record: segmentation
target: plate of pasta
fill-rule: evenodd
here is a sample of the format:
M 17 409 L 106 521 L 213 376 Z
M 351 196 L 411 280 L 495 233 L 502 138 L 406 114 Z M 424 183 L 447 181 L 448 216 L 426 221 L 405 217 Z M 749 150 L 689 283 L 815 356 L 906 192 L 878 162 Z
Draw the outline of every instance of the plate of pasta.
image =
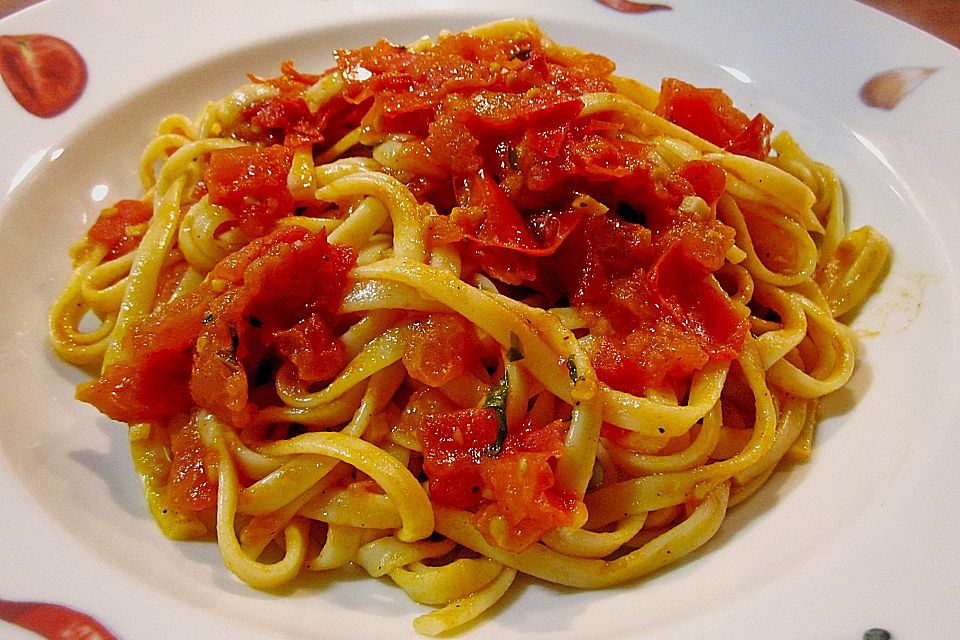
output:
M 884 638 L 947 637 L 960 623 L 953 604 L 960 557 L 954 430 L 960 345 L 960 196 L 954 160 L 960 138 L 953 121 L 960 51 L 854 2 L 818 9 L 787 3 L 536 1 L 518 10 L 509 2 L 288 2 L 276 8 L 201 0 L 192 12 L 51 0 L 2 20 L 4 157 L 0 158 L 4 384 L 0 446 L 1 630 L 90 638 L 515 638 Z

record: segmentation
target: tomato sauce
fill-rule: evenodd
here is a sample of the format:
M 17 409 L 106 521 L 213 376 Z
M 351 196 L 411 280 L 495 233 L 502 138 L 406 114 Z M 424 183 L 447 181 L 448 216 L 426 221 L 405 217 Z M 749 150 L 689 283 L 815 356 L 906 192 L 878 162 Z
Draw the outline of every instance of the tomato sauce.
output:
M 522 35 L 505 42 L 459 33 L 422 52 L 381 41 L 372 46 L 336 53 L 336 67 L 344 81 L 343 93 L 312 113 L 302 92 L 318 79 L 284 64 L 282 76 L 268 80 L 280 93 L 245 108 L 231 135 L 248 144 L 211 153 L 202 181 L 211 202 L 230 209 L 240 230 L 255 240 L 217 265 L 199 288 L 158 309 L 133 327 L 125 345 L 131 359 L 107 368 L 99 379 L 81 386 L 77 395 L 122 421 L 166 420 L 199 405 L 238 429 L 249 426 L 257 409 L 258 377 L 288 361 L 305 384 L 328 382 L 344 367 L 347 358 L 338 336 L 350 320 L 336 315 L 356 253 L 296 226 L 275 227 L 298 206 L 286 185 L 295 148 L 312 148 L 316 156 L 357 126 L 366 141 L 401 140 L 399 158 L 412 193 L 436 209 L 426 232 L 430 247 L 453 245 L 461 257 L 464 280 L 483 273 L 505 292 L 547 307 L 569 305 L 578 308 L 595 340 L 590 354 L 599 379 L 613 388 L 637 394 L 662 385 L 682 386 L 711 360 L 734 360 L 743 346 L 748 326 L 714 277 L 733 244 L 734 231 L 715 219 L 710 209 L 725 191 L 726 175 L 716 163 L 695 159 L 669 171 L 651 157 L 653 144 L 620 134 L 625 124 L 609 111 L 581 117 L 585 94 L 614 91 L 612 62 L 601 56 L 546 48 L 540 40 Z M 467 372 L 498 385 L 473 329 L 458 317 L 442 314 L 409 315 L 402 364 L 421 390 L 413 395 L 400 427 L 418 436 L 432 501 L 469 511 L 492 543 L 520 551 L 551 529 L 573 523 L 582 504 L 555 484 L 554 468 L 563 451 L 566 422 L 508 428 L 496 393 L 480 408 L 464 408 L 444 399 L 438 389 Z M 763 159 L 769 151 L 770 122 L 738 111 L 724 92 L 666 79 L 656 113 L 732 152 Z M 204 454 L 189 431 L 177 436 L 174 466 L 185 490 L 172 489 L 186 506 L 208 505 Z M 147 214 L 135 205 L 120 203 L 89 234 L 119 255 L 135 241 L 124 231 Z M 680 205 L 694 196 L 708 204 L 693 211 Z M 359 145 L 349 153 L 371 154 L 369 146 Z

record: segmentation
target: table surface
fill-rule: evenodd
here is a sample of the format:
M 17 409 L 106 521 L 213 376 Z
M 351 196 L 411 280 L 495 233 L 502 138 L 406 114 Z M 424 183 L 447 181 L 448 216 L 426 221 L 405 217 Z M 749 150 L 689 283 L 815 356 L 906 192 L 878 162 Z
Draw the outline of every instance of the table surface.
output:
M 858 0 L 918 27 L 955 46 L 960 48 L 960 0 Z M 37 2 L 37 0 L 0 0 L 0 18 Z

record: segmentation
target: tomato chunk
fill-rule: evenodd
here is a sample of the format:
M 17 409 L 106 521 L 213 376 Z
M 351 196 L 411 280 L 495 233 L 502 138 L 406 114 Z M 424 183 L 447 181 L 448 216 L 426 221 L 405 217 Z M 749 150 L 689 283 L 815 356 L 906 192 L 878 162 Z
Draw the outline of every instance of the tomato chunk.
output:
M 514 551 L 521 551 L 555 528 L 572 524 L 581 501 L 576 496 L 557 486 L 552 463 L 563 454 L 563 441 L 568 425 L 559 420 L 543 427 L 533 428 L 528 425 L 518 433 L 509 435 L 500 455 L 481 463 L 481 477 L 493 496 L 493 501 L 485 505 L 477 515 L 476 520 L 488 539 L 501 547 Z
M 675 78 L 666 78 L 662 83 L 659 103 L 656 108 L 656 113 L 685 128 L 713 143 L 732 152 L 761 159 L 769 155 L 772 124 L 761 114 L 752 119 L 734 106 L 732 101 L 722 90 L 713 88 L 699 88 Z
M 276 145 L 268 147 L 245 146 L 213 151 L 204 170 L 204 179 L 212 203 L 228 207 L 238 218 L 238 225 L 250 237 L 259 237 L 271 228 L 278 219 L 292 213 L 294 201 L 287 187 L 287 179 L 292 163 L 293 151 L 287 147 Z
M 426 415 L 418 431 L 424 455 L 424 470 L 428 477 L 431 500 L 439 504 L 454 508 L 475 511 L 475 520 L 490 542 L 514 551 L 522 550 L 554 528 L 571 524 L 580 504 L 579 499 L 556 485 L 552 463 L 563 454 L 563 439 L 568 426 L 561 420 L 539 428 L 526 424 L 518 431 L 508 435 L 499 453 L 494 455 L 490 448 L 497 436 L 498 423 L 494 410 L 485 408 Z
M 143 233 L 132 233 L 131 227 L 147 222 L 152 217 L 152 205 L 138 200 L 124 199 L 101 211 L 97 220 L 87 232 L 87 237 L 92 241 L 108 247 L 107 260 L 127 253 L 139 245 Z
M 691 160 L 683 164 L 674 172 L 675 176 L 685 181 L 695 195 L 699 196 L 709 205 L 714 204 L 725 191 L 726 175 L 722 168 L 715 163 L 703 160 Z
M 402 361 L 411 377 L 432 387 L 439 387 L 456 378 L 468 370 L 479 367 L 479 360 L 477 356 L 480 346 L 473 327 L 461 316 L 450 314 L 431 314 L 402 328 L 401 337 L 407 346 Z
M 279 341 L 279 351 L 313 376 L 320 367 L 322 376 L 331 376 L 330 362 L 315 363 L 323 355 L 306 351 L 317 346 L 309 339 L 322 334 L 321 350 L 340 350 L 325 324 L 333 322 L 346 286 L 346 275 L 356 259 L 351 247 L 329 244 L 323 232 L 315 233 L 290 225 L 256 240 L 221 261 L 196 289 L 166 304 L 133 325 L 124 343 L 130 358 L 107 367 L 97 379 L 79 385 L 77 397 L 92 404 L 112 418 L 126 422 L 166 420 L 195 406 L 206 408 L 234 427 L 248 425 L 254 409 L 249 400 L 248 376 L 271 354 L 272 346 Z M 292 330 L 303 320 L 311 327 Z
M 722 291 L 711 274 L 723 264 L 725 251 L 732 245 L 732 230 L 719 223 L 710 225 L 689 223 L 674 228 L 677 236 L 661 254 L 649 272 L 649 282 L 657 303 L 670 311 L 675 321 L 698 339 L 700 345 L 711 357 L 727 360 L 734 359 L 741 349 L 749 324 L 735 309 L 726 293 Z
M 210 463 L 216 460 L 215 452 L 207 450 L 202 441 L 195 421 L 190 421 L 171 435 L 171 467 L 167 483 L 163 489 L 174 506 L 181 510 L 189 512 L 198 512 L 215 506 L 217 501 L 217 487 L 210 470 Z

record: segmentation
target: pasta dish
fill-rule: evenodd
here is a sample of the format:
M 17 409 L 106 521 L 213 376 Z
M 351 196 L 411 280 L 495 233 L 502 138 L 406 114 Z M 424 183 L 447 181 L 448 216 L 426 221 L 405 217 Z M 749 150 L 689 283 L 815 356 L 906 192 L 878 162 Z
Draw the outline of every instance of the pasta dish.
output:
M 854 335 L 842 321 L 868 297 L 889 261 L 886 240 L 870 227 L 847 231 L 838 177 L 764 117 L 741 112 L 724 92 L 666 77 L 658 90 L 617 74 L 609 58 L 553 43 L 532 21 L 506 20 L 401 46 L 385 41 L 335 54 L 332 68 L 313 75 L 285 61 L 277 78 L 253 78 L 191 119 L 177 114 L 163 119 L 138 165 L 144 193 L 109 205 L 71 251 L 73 270 L 50 315 L 51 345 L 61 358 L 91 371 L 75 395 L 129 428 L 130 447 L 152 514 L 164 533 L 174 539 L 215 538 L 227 568 L 253 588 L 273 589 L 308 571 L 332 571 L 352 564 L 395 583 L 417 602 L 433 607 L 413 622 L 427 636 L 454 630 L 496 604 L 520 572 L 553 583 L 589 590 L 634 581 L 697 550 L 715 534 L 729 509 L 761 487 L 781 463 L 810 457 L 820 399 L 845 385 L 854 369 Z

